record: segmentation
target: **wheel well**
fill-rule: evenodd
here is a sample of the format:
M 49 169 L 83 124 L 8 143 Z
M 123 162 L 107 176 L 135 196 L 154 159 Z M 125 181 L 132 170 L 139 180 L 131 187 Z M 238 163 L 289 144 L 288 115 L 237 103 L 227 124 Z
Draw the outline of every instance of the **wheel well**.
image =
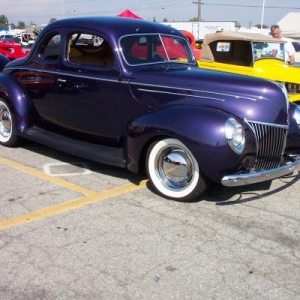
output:
M 148 150 L 150 146 L 153 142 L 168 138 L 173 138 L 173 137 L 166 135 L 162 135 L 160 136 L 156 136 L 148 140 L 143 147 L 140 155 L 139 162 L 139 171 L 137 171 L 141 174 L 145 174 L 146 172 L 145 165 L 146 159 L 146 155 Z
M 4 101 L 7 105 L 12 113 L 15 114 L 17 113 L 15 107 L 7 94 L 4 91 L 0 90 L 0 101 Z
M 0 100 L 5 101 L 7 102 L 7 98 L 8 98 L 5 92 L 0 88 Z
M 1 101 L 5 101 L 6 105 L 7 104 L 11 111 L 15 113 L 15 108 L 9 96 L 7 91 L 5 90 L 6 89 L 0 88 L 0 99 Z
M 11 100 L 10 102 L 8 96 L 7 96 L 3 93 L 1 92 L 3 91 L 0 91 L 0 101 L 4 101 L 9 108 L 11 112 L 14 112 L 14 107 L 11 102 Z

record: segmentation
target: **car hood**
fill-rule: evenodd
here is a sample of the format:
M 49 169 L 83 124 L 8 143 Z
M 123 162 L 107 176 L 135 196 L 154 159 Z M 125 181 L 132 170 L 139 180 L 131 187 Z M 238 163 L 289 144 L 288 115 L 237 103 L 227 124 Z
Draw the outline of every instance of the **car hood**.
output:
M 216 62 L 198 61 L 199 68 L 233 73 L 257 77 L 275 81 L 292 83 L 296 84 L 300 84 L 300 64 L 287 65 L 282 61 L 277 59 L 267 58 L 256 60 L 252 66 L 244 66 L 233 64 Z
M 300 69 L 297 67 L 292 65 L 292 66 L 284 64 L 284 63 L 285 62 L 274 59 L 264 59 L 254 62 L 253 69 L 253 75 L 265 78 L 272 80 L 291 83 L 300 84 Z
M 285 88 L 281 85 L 267 80 L 228 73 L 200 69 L 197 67 L 185 65 L 183 66 L 176 66 L 176 64 L 163 64 L 142 68 L 132 73 L 129 82 L 132 93 L 137 100 L 147 105 L 152 109 L 173 104 L 183 105 L 207 106 L 229 112 L 241 118 L 255 121 L 285 125 L 287 124 L 288 104 Z

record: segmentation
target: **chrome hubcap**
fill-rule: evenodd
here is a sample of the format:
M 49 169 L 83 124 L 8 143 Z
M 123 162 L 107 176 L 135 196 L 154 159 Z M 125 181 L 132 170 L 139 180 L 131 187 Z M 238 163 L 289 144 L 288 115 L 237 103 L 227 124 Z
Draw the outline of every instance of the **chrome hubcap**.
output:
M 176 148 L 172 149 L 168 148 L 163 153 L 160 157 L 161 157 L 158 163 L 158 171 L 163 182 L 168 186 L 177 189 L 185 187 L 190 181 L 192 177 L 194 169 L 188 154 L 181 149 Z

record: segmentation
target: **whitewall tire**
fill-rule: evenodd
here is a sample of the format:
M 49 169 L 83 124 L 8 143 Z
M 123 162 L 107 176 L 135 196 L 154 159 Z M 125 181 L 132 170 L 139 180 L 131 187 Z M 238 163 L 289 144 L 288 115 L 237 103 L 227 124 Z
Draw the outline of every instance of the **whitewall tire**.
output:
M 207 188 L 207 181 L 201 174 L 198 163 L 194 156 L 186 146 L 177 139 L 168 138 L 152 143 L 147 153 L 146 168 L 149 179 L 153 186 L 157 191 L 160 194 L 167 198 L 180 201 L 190 201 L 194 199 L 205 192 Z

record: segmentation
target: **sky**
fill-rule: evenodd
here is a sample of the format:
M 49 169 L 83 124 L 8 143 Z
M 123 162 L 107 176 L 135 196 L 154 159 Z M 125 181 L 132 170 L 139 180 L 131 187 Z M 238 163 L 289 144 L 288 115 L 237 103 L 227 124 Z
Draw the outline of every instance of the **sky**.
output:
M 93 15 L 105 16 L 110 15 L 116 15 L 126 9 L 129 9 L 141 17 L 146 20 L 162 22 L 165 17 L 169 21 L 188 21 L 192 18 L 198 18 L 198 0 L 166 0 L 162 1 L 154 0 L 114 0 L 110 1 L 96 0 L 17 0 L 19 1 L 0 0 L 1 14 L 7 16 L 9 24 L 13 23 L 17 26 L 19 21 L 23 21 L 26 25 L 33 24 L 40 25 L 49 23 L 51 18 L 60 19 L 66 17 Z M 248 28 L 257 24 L 263 23 L 269 27 L 274 24 L 278 23 L 284 16 L 290 12 L 300 12 L 300 0 L 253 0 L 249 1 L 245 0 L 201 0 L 201 19 L 205 21 L 236 21 L 240 26 Z

